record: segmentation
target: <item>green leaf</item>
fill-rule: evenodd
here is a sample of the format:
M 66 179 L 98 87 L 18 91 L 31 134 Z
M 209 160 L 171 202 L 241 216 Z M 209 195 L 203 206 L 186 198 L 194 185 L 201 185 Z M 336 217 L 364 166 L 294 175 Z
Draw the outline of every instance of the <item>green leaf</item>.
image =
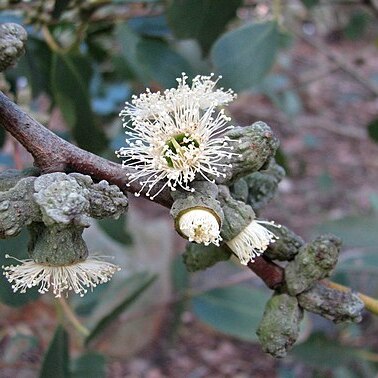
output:
M 301 0 L 304 5 L 308 8 L 311 8 L 319 4 L 319 0 Z
M 32 93 L 32 97 L 35 98 L 41 93 L 45 93 L 51 95 L 50 75 L 52 56 L 52 52 L 44 41 L 37 38 L 32 35 L 28 35 L 28 38 L 26 46 L 26 53 L 21 58 L 16 67 L 7 71 L 6 74 L 7 79 L 15 86 L 15 82 L 18 77 L 26 76 L 31 87 Z
M 378 243 L 378 217 L 374 216 L 350 216 L 338 220 L 326 222 L 320 225 L 316 229 L 317 232 L 326 233 L 331 233 L 341 238 L 345 247 L 362 247 L 367 248 L 372 247 L 376 247 Z
M 6 133 L 5 134 L 5 129 L 1 127 L 0 130 L 0 148 L 2 147 L 5 141 Z
M 224 30 L 228 22 L 235 17 L 237 8 L 242 4 L 241 0 L 173 0 L 167 11 L 168 22 L 174 33 L 179 39 L 196 39 L 205 53 L 208 53 L 213 43 Z
M 68 339 L 68 334 L 60 324 L 57 329 L 45 355 L 40 374 L 40 378 L 65 378 L 69 377 L 69 362 Z
M 323 369 L 335 368 L 349 363 L 358 360 L 363 354 L 361 349 L 340 344 L 338 341 L 327 338 L 324 334 L 318 333 L 311 335 L 309 339 L 300 345 L 294 347 L 291 353 L 295 358 L 313 367 Z
M 367 274 L 371 274 L 378 275 L 378 255 L 374 247 L 374 251 L 360 251 L 355 255 L 348 255 L 343 257 L 336 267 L 335 274 L 343 273 L 357 273 L 363 275 L 365 278 Z
M 128 292 L 126 297 L 96 324 L 91 331 L 91 332 L 85 341 L 86 345 L 106 329 L 106 327 L 139 298 L 142 293 L 154 282 L 157 277 L 158 276 L 144 273 L 142 274 L 137 274 L 130 277 L 130 283 L 135 282 L 136 278 L 139 281 L 138 284 L 133 287 L 133 289 Z M 127 282 L 124 287 L 127 287 Z
M 369 137 L 375 142 L 378 143 L 378 118 L 376 119 L 375 119 L 368 124 L 367 127 Z
M 185 294 L 189 286 L 189 275 L 185 265 L 182 260 L 182 256 L 177 256 L 173 261 L 171 265 L 171 279 L 174 292 L 174 295 L 182 299 L 177 301 L 172 305 L 170 315 L 170 321 L 168 326 L 166 330 L 170 340 L 173 340 L 177 335 L 177 333 L 181 324 L 182 315 L 187 307 L 187 299 L 185 298 Z
M 6 259 L 4 254 L 8 254 L 19 259 L 29 258 L 27 254 L 28 234 L 25 228 L 20 234 L 13 238 L 4 240 L 0 240 L 0 266 L 7 265 L 14 265 L 18 263 L 11 259 Z M 8 306 L 19 307 L 39 298 L 39 294 L 36 288 L 27 289 L 26 293 L 13 292 L 10 284 L 3 274 L 1 274 L 0 283 L 0 301 Z
M 251 23 L 223 35 L 214 45 L 211 52 L 211 58 L 217 73 L 223 75 L 222 85 L 226 87 L 230 87 L 237 91 L 247 89 L 261 82 L 264 77 L 270 70 L 274 62 L 278 46 L 279 32 L 276 22 L 271 21 L 260 23 Z
M 121 48 L 121 54 L 125 61 L 128 66 L 128 71 L 131 71 L 135 77 L 137 77 L 143 84 L 147 85 L 150 79 L 148 69 L 143 61 L 139 61 L 137 55 L 137 47 L 142 38 L 140 36 L 133 32 L 131 28 L 125 23 L 121 23 L 116 29 L 116 33 L 117 39 Z
M 363 11 L 355 11 L 351 16 L 349 21 L 344 30 L 344 35 L 348 38 L 354 40 L 356 40 L 363 37 L 368 25 L 371 18 L 369 14 L 367 12 Z
M 126 216 L 122 216 L 117 219 L 110 218 L 98 220 L 97 221 L 102 230 L 104 230 L 106 233 L 108 235 L 115 240 L 125 245 L 129 245 L 132 244 L 132 235 L 128 232 L 126 226 L 127 218 Z
M 192 301 L 193 310 L 196 316 L 202 321 L 221 332 L 238 338 L 247 341 L 257 341 L 256 330 L 263 314 L 266 302 L 269 298 L 267 292 L 262 290 L 240 286 L 233 286 L 224 288 L 214 289 L 194 298 Z
M 181 72 L 185 72 L 190 76 L 192 73 L 192 69 L 189 63 L 163 40 L 157 38 L 141 37 L 132 31 L 128 25 L 124 23 L 117 28 L 117 37 L 121 46 L 121 53 L 129 69 L 137 79 L 145 85 L 149 85 L 154 82 L 159 84 L 163 87 L 170 87 L 177 84 L 175 79 L 180 76 Z
M 165 88 L 169 88 L 177 85 L 176 78 L 180 76 L 183 71 L 190 76 L 192 75 L 192 70 L 190 65 L 182 56 L 177 53 L 165 42 L 163 40 L 151 38 L 142 38 L 137 45 L 137 58 L 139 62 L 143 62 L 148 72 L 148 74 L 151 80 L 158 83 Z
M 73 361 L 71 374 L 69 378 L 81 378 L 85 377 L 96 378 L 106 378 L 106 360 L 104 355 L 97 353 L 93 352 L 89 352 L 81 356 Z
M 51 75 L 52 91 L 56 102 L 60 108 L 62 114 L 72 131 L 74 137 L 80 147 L 91 152 L 97 153 L 101 151 L 106 147 L 107 143 L 105 135 L 97 123 L 91 108 L 90 98 L 88 85 L 91 77 L 91 69 L 90 62 L 86 57 L 79 55 L 66 55 L 54 54 L 52 62 Z

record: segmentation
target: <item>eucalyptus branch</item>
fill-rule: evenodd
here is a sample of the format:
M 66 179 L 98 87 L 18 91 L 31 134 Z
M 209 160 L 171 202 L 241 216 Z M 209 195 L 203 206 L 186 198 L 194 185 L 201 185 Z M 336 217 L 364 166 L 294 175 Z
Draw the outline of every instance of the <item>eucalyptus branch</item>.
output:
M 128 169 L 119 164 L 115 163 L 83 150 L 60 138 L 24 112 L 4 95 L 0 91 L 0 122 L 3 127 L 22 144 L 33 157 L 35 166 L 39 168 L 42 173 L 61 172 L 77 172 L 91 176 L 94 180 L 98 181 L 105 180 L 112 184 L 117 185 L 124 193 L 128 192 L 135 193 L 140 192 L 141 187 L 138 182 L 128 183 L 126 176 Z M 153 201 L 167 207 L 173 203 L 168 190 L 163 190 Z M 145 196 L 146 190 L 140 193 Z

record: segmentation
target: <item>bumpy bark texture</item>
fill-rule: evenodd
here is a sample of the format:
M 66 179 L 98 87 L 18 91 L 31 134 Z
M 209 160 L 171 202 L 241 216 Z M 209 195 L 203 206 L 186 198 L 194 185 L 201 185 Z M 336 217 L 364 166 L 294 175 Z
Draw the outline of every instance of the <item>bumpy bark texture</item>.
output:
M 364 307 L 364 304 L 356 293 L 351 291 L 347 292 L 342 292 L 332 288 L 327 287 L 318 282 L 309 290 L 302 293 L 297 297 L 300 306 L 306 310 L 320 315 L 335 322 L 336 323 L 348 321 L 357 322 L 361 321 L 362 317 L 361 313 Z
M 8 190 L 0 192 L 0 238 L 7 238 L 15 236 L 20 232 L 25 225 L 28 225 L 35 221 L 39 221 L 41 217 L 41 213 L 38 206 L 33 199 L 34 185 L 35 177 L 28 177 L 20 180 L 12 187 Z M 9 183 L 14 183 L 13 179 L 8 177 L 4 179 L 6 181 L 5 185 L 0 184 L 4 189 Z M 0 175 L 0 183 L 3 181 Z
M 255 217 L 255 213 L 251 207 L 243 202 L 235 200 L 231 195 L 228 187 L 221 185 L 223 186 L 219 186 L 219 194 L 218 198 L 223 210 L 224 216 L 224 220 L 223 225 L 221 231 L 221 235 L 223 240 L 227 241 L 231 240 L 239 234 L 246 226 L 250 224 Z
M 299 306 L 296 298 L 288 295 L 289 294 L 274 294 L 266 305 L 263 317 L 257 331 L 258 336 L 263 349 L 266 352 L 277 358 L 285 356 L 289 348 L 294 344 L 298 337 L 300 322 L 303 317 L 303 312 Z
M 234 148 L 233 152 L 237 154 L 232 157 L 230 161 L 224 162 L 232 164 L 232 168 L 225 171 L 225 177 L 217 177 L 216 182 L 221 184 L 234 182 L 238 179 L 251 173 L 260 170 L 268 160 L 273 157 L 279 145 L 279 141 L 274 135 L 270 127 L 263 122 L 256 122 L 248 127 L 237 127 L 229 131 L 224 135 L 228 136 L 232 141 L 230 143 Z
M 300 247 L 304 245 L 304 242 L 302 238 L 286 227 L 282 225 L 280 227 L 276 227 L 272 225 L 266 224 L 263 226 L 265 227 L 275 234 L 278 238 L 275 242 L 270 244 L 267 249 L 264 253 L 265 256 L 272 260 L 287 261 L 291 261 L 298 254 Z
M 212 244 L 208 246 L 204 246 L 203 244 L 188 243 L 185 251 L 183 255 L 183 260 L 185 264 L 188 271 L 193 272 L 206 269 L 214 265 L 219 262 L 228 260 L 232 253 L 226 246 L 222 247 L 217 247 Z
M 0 238 L 6 238 L 16 236 L 27 224 L 31 239 L 29 246 L 29 253 L 36 262 L 63 265 L 79 261 L 87 257 L 88 251 L 82 236 L 84 228 L 89 226 L 89 216 L 101 218 L 112 216 L 116 217 L 126 210 L 128 205 L 127 197 L 117 186 L 111 185 L 104 181 L 95 184 L 90 177 L 79 174 L 52 173 L 36 177 L 25 177 L 31 172 L 23 172 L 9 171 L 0 175 L 0 226 Z
M 294 260 L 290 262 L 285 269 L 285 277 L 288 293 L 294 296 L 312 287 L 315 282 L 330 275 L 337 262 L 338 256 L 340 251 L 341 243 L 340 239 L 332 235 L 325 235 L 317 238 L 313 241 L 301 247 Z
M 47 226 L 42 223 L 32 223 L 28 228 L 30 235 L 30 241 L 28 249 L 29 255 L 36 263 L 60 266 L 74 264 L 86 259 L 88 255 L 88 250 L 82 235 L 84 228 L 76 225 L 64 225 L 58 224 Z
M 19 57 L 23 54 L 27 38 L 27 34 L 24 28 L 20 25 L 13 23 L 6 23 L 1 25 L 0 26 L 0 72 L 1 72 L 14 65 L 17 61 Z
M 275 195 L 278 188 L 279 183 L 285 175 L 285 170 L 272 159 L 269 164 L 267 168 L 258 172 L 253 173 L 245 177 L 244 178 L 248 188 L 248 196 L 246 202 L 252 206 L 254 210 L 258 210 L 266 206 L 268 202 L 272 200 Z

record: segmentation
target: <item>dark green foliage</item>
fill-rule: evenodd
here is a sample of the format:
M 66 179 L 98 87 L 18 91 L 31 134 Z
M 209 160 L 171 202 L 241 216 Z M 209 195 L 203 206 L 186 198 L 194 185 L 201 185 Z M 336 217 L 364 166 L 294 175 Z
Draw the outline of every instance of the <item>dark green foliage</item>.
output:
M 222 85 L 227 88 L 230 87 L 237 91 L 248 89 L 261 82 L 264 77 L 270 70 L 274 62 L 278 46 L 279 34 L 277 24 L 273 21 L 259 23 L 251 23 L 229 32 L 223 35 L 213 46 L 211 52 L 211 58 L 217 73 L 223 75 Z
M 87 57 L 80 55 L 68 55 L 54 54 L 52 59 L 51 72 L 51 82 L 54 99 L 60 108 L 65 119 L 72 131 L 74 137 L 80 147 L 92 152 L 98 153 L 105 148 L 107 142 L 104 134 L 95 118 L 91 108 L 91 103 L 89 89 L 89 82 L 92 74 L 91 69 L 91 62 Z
M 260 289 L 256 289 L 249 287 L 245 287 L 238 285 L 228 287 L 215 289 L 193 298 L 192 303 L 193 311 L 198 318 L 207 324 L 219 331 L 246 341 L 257 341 L 256 331 L 264 309 L 268 296 L 266 292 Z
M 367 128 L 369 136 L 374 142 L 378 143 L 378 118 L 373 120 L 367 125 Z
M 183 39 L 196 39 L 199 43 L 204 53 L 208 53 L 213 43 L 224 30 L 228 22 L 235 17 L 237 9 L 242 2 L 241 0 L 173 0 L 167 11 L 168 22 L 176 37 Z
M 63 326 L 59 325 L 56 330 L 52 340 L 45 355 L 40 374 L 39 378 L 65 378 L 69 377 L 69 366 L 68 335 Z
M 81 378 L 85 377 L 96 378 L 106 378 L 106 360 L 104 355 L 97 353 L 93 352 L 89 352 L 82 355 L 78 358 L 73 361 L 72 364 L 70 378 Z

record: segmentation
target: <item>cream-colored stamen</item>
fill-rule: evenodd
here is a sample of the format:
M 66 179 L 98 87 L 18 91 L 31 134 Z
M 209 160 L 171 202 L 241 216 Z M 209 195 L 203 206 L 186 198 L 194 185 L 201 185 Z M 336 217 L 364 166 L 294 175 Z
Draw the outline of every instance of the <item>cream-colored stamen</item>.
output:
M 77 294 L 83 296 L 89 289 L 91 290 L 98 285 L 109 281 L 115 272 L 121 270 L 117 265 L 101 260 L 101 258 L 95 256 L 71 265 L 57 266 L 36 263 L 31 259 L 19 260 L 6 254 L 6 258 L 12 258 L 22 264 L 18 265 L 2 266 L 5 276 L 11 284 L 14 292 L 25 293 L 27 289 L 35 286 L 39 287 L 38 291 L 42 294 L 48 292 L 51 286 L 55 297 L 61 297 L 61 294 L 65 291 L 73 290 Z
M 266 224 L 275 225 L 271 222 L 259 221 L 254 219 L 250 224 L 233 239 L 226 242 L 230 249 L 236 254 L 240 261 L 242 265 L 247 265 L 250 261 L 254 263 L 254 259 L 262 254 L 266 250 L 270 243 L 272 243 L 278 238 L 270 231 L 261 224 Z
M 200 244 L 208 245 L 212 243 L 219 246 L 219 242 L 223 239 L 220 236 L 220 227 L 217 218 L 209 211 L 205 209 L 193 209 L 184 213 L 180 218 L 178 224 L 181 233 L 187 237 L 189 241 L 193 241 Z

